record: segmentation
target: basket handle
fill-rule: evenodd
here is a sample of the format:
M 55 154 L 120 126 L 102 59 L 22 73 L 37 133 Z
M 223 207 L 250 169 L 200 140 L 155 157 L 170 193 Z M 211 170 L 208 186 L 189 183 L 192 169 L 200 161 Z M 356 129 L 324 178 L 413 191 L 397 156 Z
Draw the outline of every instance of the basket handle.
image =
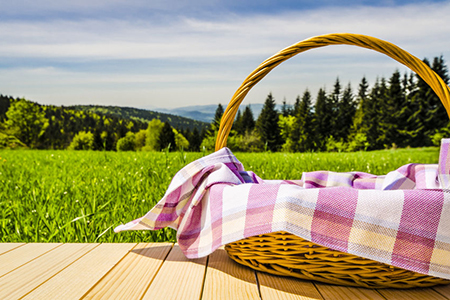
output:
M 443 104 L 450 118 L 450 89 L 440 77 L 424 63 L 421 60 L 395 45 L 391 43 L 372 37 L 363 35 L 347 33 L 337 33 L 318 36 L 301 41 L 286 48 L 280 51 L 260 64 L 244 81 L 235 93 L 229 103 L 222 117 L 216 140 L 216 151 L 226 146 L 228 136 L 230 132 L 236 114 L 241 103 L 251 88 L 267 75 L 271 70 L 286 60 L 300 53 L 314 48 L 318 48 L 330 45 L 338 45 L 342 44 L 358 46 L 374 50 L 382 53 L 394 59 L 408 67 L 417 74 L 432 88 Z

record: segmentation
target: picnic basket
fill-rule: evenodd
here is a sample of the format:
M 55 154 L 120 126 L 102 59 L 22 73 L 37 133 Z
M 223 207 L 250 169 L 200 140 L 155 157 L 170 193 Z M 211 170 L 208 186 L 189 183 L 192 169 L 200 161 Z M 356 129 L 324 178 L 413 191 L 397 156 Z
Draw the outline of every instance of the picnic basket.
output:
M 439 284 L 448 284 L 449 280 L 421 274 L 350 254 L 330 249 L 316 244 L 286 232 L 276 232 L 247 238 L 224 246 L 230 258 L 241 264 L 257 270 L 277 275 L 288 276 L 334 284 L 372 288 L 400 288 L 427 287 Z M 236 114 L 241 103 L 250 89 L 262 79 L 274 68 L 284 61 L 302 52 L 312 49 L 330 45 L 353 45 L 377 51 L 394 59 L 408 67 L 417 74 L 431 87 L 442 102 L 448 114 L 450 115 L 450 90 L 443 80 L 423 62 L 409 53 L 390 43 L 373 37 L 355 34 L 341 33 L 317 36 L 304 40 L 282 50 L 260 64 L 244 81 L 232 98 L 223 115 L 217 137 L 216 144 L 216 151 L 226 146 L 227 140 Z

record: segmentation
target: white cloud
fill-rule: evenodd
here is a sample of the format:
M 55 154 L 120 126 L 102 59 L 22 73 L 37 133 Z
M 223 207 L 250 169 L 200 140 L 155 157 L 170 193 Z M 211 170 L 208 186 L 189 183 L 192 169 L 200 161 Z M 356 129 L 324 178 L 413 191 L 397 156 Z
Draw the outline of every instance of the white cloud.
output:
M 448 24 L 450 1 L 440 4 L 416 4 L 397 7 L 355 7 L 294 11 L 271 15 L 216 14 L 205 19 L 173 15 L 166 19 L 118 19 L 114 18 L 66 20 L 54 18 L 49 21 L 25 20 L 0 21 L 0 61 L 9 68 L 0 76 L 3 94 L 22 95 L 54 103 L 68 99 L 73 102 L 80 98 L 105 102 L 132 94 L 136 103 L 164 99 L 165 106 L 177 106 L 189 103 L 225 103 L 243 79 L 264 59 L 281 49 L 299 40 L 320 34 L 335 32 L 350 32 L 366 34 L 390 41 L 421 58 L 442 55 L 450 60 L 450 28 Z M 279 67 L 249 94 L 250 102 L 261 102 L 268 91 L 273 91 L 280 101 L 284 95 L 291 101 L 308 86 L 314 91 L 318 86 L 331 85 L 338 74 L 345 84 L 350 79 L 355 87 L 363 74 L 372 79 L 377 75 L 387 76 L 400 66 L 395 62 L 369 51 L 353 47 L 328 47 L 302 54 L 296 59 Z M 149 60 L 164 61 L 161 67 L 149 69 L 126 67 L 127 60 Z M 104 65 L 114 64 L 118 60 L 122 62 L 112 74 Z M 34 68 L 11 62 L 33 61 Z M 78 62 L 84 62 L 83 66 L 76 68 Z M 91 61 L 93 67 L 85 69 Z M 114 96 L 107 89 L 114 90 Z

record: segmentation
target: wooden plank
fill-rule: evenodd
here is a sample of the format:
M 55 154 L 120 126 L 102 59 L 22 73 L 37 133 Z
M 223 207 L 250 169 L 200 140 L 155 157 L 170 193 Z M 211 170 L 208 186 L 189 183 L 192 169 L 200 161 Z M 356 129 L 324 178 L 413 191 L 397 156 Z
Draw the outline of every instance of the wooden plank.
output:
M 161 299 L 165 300 L 170 299 L 200 299 L 204 276 L 206 269 L 206 264 L 207 258 L 194 259 L 192 260 L 187 259 L 181 251 L 178 245 L 174 245 L 166 260 L 147 291 L 143 299 L 150 299 L 154 300 Z
M 381 289 L 377 290 L 387 299 L 392 300 L 421 300 L 425 299 L 430 300 L 437 300 L 448 299 L 435 291 L 431 288 L 418 288 L 416 289 L 403 289 L 405 290 L 397 289 Z
M 107 243 L 99 245 L 63 270 L 27 295 L 22 299 L 79 299 L 91 288 L 111 269 L 137 244 L 123 243 L 124 244 L 113 243 Z
M 386 299 L 378 293 L 377 290 L 362 288 L 348 287 L 322 283 L 317 282 L 315 284 L 317 288 L 325 300 L 336 300 L 359 299 L 366 299 L 381 300 Z
M 57 247 L 61 246 L 63 244 L 47 243 L 32 243 L 34 244 L 29 244 L 19 247 L 12 251 L 7 252 L 1 255 L 0 256 L 0 278 L 6 274 L 21 266 L 46 253 Z
M 257 272 L 257 274 L 260 290 L 261 295 L 261 299 L 265 300 L 268 299 L 281 299 L 285 300 L 296 299 L 323 299 L 322 297 L 312 282 L 288 277 L 277 276 L 265 273 Z
M 202 299 L 260 299 L 256 278 L 255 271 L 236 263 L 230 259 L 223 248 L 221 248 L 212 253 L 209 258 Z
M 81 256 L 95 247 L 95 245 L 83 244 L 74 244 L 72 245 L 64 244 L 21 267 L 0 278 L 0 299 L 17 299 L 25 295 L 52 277 L 77 259 Z M 34 244 L 29 244 L 31 248 Z
M 442 285 L 434 287 L 433 289 L 442 295 L 450 299 L 450 284 L 446 285 Z
M 173 245 L 170 243 L 141 243 L 136 247 L 122 260 L 83 297 L 83 299 L 141 299 L 156 275 Z
M 25 245 L 25 243 L 0 243 L 0 255 L 12 250 L 21 246 Z

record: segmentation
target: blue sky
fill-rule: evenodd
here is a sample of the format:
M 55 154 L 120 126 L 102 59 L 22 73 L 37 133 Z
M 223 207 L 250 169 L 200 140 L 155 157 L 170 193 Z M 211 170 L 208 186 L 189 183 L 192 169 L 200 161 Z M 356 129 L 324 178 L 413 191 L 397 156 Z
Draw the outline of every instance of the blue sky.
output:
M 2 10 L 0 17 L 0 93 L 29 99 L 44 104 L 66 105 L 77 104 L 90 104 L 131 106 L 143 108 L 162 107 L 168 108 L 192 105 L 227 103 L 244 78 L 266 58 L 283 48 L 314 35 L 337 32 L 350 32 L 371 35 L 394 43 L 420 58 L 443 55 L 446 60 L 450 60 L 450 1 L 370 1 L 230 1 L 210 0 L 178 1 L 118 0 L 36 1 L 22 0 L 10 1 L 0 0 Z M 373 84 L 377 76 L 389 77 L 395 69 L 405 70 L 400 64 L 375 52 L 348 46 L 334 46 L 303 53 L 279 66 L 253 89 L 246 98 L 247 103 L 262 102 L 271 91 L 279 103 L 284 99 L 291 103 L 308 87 L 314 95 L 321 86 L 329 90 L 338 75 L 343 85 L 351 82 L 355 90 L 363 75 Z

